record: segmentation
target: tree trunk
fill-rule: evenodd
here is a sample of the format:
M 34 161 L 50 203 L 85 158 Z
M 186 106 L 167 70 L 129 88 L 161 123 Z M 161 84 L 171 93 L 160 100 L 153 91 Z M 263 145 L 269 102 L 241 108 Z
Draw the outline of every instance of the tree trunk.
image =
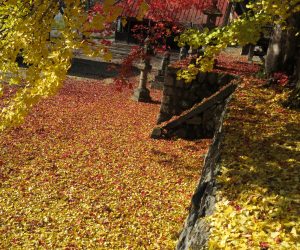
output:
M 292 75 L 294 70 L 295 60 L 295 53 L 297 45 L 298 40 L 295 34 L 299 31 L 299 27 L 297 27 L 299 24 L 299 14 L 295 14 L 287 20 L 288 30 L 283 31 L 279 25 L 275 26 L 273 34 L 268 48 L 265 66 L 267 75 L 271 75 L 273 73 L 277 71 L 285 71 L 288 75 Z
M 288 107 L 299 109 L 300 107 L 300 43 L 298 43 L 298 45 L 296 49 L 296 61 L 295 65 L 293 78 L 296 83 L 295 89 L 292 91 L 289 97 L 287 104 Z
M 288 20 L 287 24 L 288 22 L 289 29 L 287 29 L 285 46 L 284 50 L 282 70 L 286 72 L 289 75 L 293 75 L 294 73 L 296 62 L 297 42 L 298 38 L 297 40 L 296 34 L 298 29 L 297 27 L 297 23 L 296 16 L 294 15 Z
M 299 36 L 296 36 L 297 32 L 300 32 L 300 12 L 298 12 L 291 17 L 289 21 L 289 25 L 293 27 L 289 32 L 291 33 L 291 36 L 289 40 L 289 43 L 291 47 L 289 53 L 287 53 L 284 63 L 288 66 L 289 64 L 294 66 L 292 69 L 292 79 L 295 83 L 295 89 L 292 91 L 288 101 L 288 106 L 299 109 L 300 107 L 300 40 Z M 294 57 L 293 64 L 290 59 L 290 58 Z M 289 72 L 287 71 L 287 73 L 291 73 Z
M 295 35 L 300 31 L 300 12 L 295 14 L 287 20 L 288 28 L 286 31 L 283 31 L 279 25 L 275 26 L 274 30 L 269 46 L 266 58 L 265 69 L 267 76 L 271 77 L 274 72 L 281 71 L 285 72 L 289 77 L 290 82 L 294 83 L 295 88 L 292 92 L 289 98 L 287 105 L 296 108 L 300 108 L 300 37 Z
M 283 31 L 279 25 L 276 25 L 274 29 L 270 43 L 268 48 L 267 53 L 265 64 L 265 69 L 267 76 L 271 76 L 271 74 L 275 72 L 280 70 L 282 67 L 283 58 L 284 52 L 284 46 L 286 38 L 286 32 Z

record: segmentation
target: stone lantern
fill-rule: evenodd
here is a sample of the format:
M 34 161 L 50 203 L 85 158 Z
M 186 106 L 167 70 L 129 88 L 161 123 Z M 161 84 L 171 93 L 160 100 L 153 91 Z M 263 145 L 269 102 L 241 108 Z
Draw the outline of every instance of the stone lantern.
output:
M 156 89 L 161 89 L 162 91 L 163 87 L 165 78 L 165 73 L 167 68 L 170 63 L 170 57 L 171 55 L 169 51 L 166 51 L 164 54 L 163 58 L 161 62 L 160 69 L 158 71 L 158 75 L 155 76 L 155 80 L 152 82 L 151 87 L 151 88 Z
M 185 46 L 184 46 L 180 48 L 179 60 L 185 59 L 187 57 L 188 53 L 188 52 Z
M 203 14 L 207 15 L 207 19 L 206 26 L 207 27 L 210 29 L 212 29 L 216 27 L 216 21 L 217 17 L 221 17 L 223 15 L 217 6 L 217 4 L 218 0 L 213 0 L 212 6 L 204 10 L 203 9 Z
M 140 75 L 140 79 L 138 87 L 134 90 L 134 95 L 133 93 L 132 99 L 139 102 L 149 102 L 151 101 L 150 92 L 148 88 L 146 86 L 148 77 L 148 73 L 151 71 L 152 67 L 150 63 L 152 53 L 151 49 L 151 45 L 149 43 L 149 39 L 144 40 L 144 50 L 145 56 L 142 60 L 140 67 L 141 72 Z

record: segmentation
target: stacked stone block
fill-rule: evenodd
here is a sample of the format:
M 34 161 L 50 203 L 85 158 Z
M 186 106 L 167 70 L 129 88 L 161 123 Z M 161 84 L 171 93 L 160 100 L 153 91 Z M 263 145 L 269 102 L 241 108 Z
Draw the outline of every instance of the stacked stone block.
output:
M 205 98 L 207 98 L 218 91 L 222 86 L 224 86 L 232 80 L 234 76 L 223 74 L 219 74 L 214 72 L 204 73 L 199 73 L 196 79 L 189 83 L 185 83 L 184 80 L 177 80 L 177 69 L 169 66 L 166 73 L 165 78 L 162 101 L 159 115 L 157 121 L 157 125 L 168 120 L 172 117 L 180 115 L 182 112 L 191 108 L 196 104 L 200 102 Z
M 215 93 L 209 97 L 204 99 L 201 103 L 196 104 L 190 109 L 185 111 L 179 116 L 172 119 L 161 126 L 154 129 L 152 133 L 152 138 L 167 138 L 176 137 L 188 139 L 208 138 L 212 138 L 216 128 L 219 126 L 219 118 L 225 107 L 225 103 L 229 96 L 233 93 L 236 88 L 237 84 L 233 82 L 230 82 Z

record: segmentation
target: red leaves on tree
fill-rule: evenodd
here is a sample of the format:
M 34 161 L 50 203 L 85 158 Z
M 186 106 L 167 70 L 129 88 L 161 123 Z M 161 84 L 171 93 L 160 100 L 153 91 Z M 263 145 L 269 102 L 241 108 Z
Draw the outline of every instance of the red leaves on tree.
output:
M 155 53 L 160 53 L 165 51 L 170 48 L 167 45 L 167 39 L 170 37 L 174 37 L 178 35 L 182 32 L 182 28 L 180 26 L 173 23 L 159 22 L 156 23 L 154 23 L 149 26 L 143 25 L 145 24 L 136 25 L 132 28 L 133 36 L 137 39 L 140 44 L 143 44 L 145 39 L 147 38 L 148 39 L 148 43 L 153 47 Z
M 114 79 L 114 83 L 116 87 L 116 89 L 120 91 L 125 86 L 129 86 L 127 87 L 132 88 L 132 83 L 128 79 L 133 76 L 133 70 L 134 62 L 138 60 L 138 59 L 142 59 L 146 56 L 144 51 L 142 47 L 137 46 L 133 46 L 135 47 L 132 47 L 130 53 L 123 59 L 121 64 L 121 68 L 118 75 L 119 76 Z

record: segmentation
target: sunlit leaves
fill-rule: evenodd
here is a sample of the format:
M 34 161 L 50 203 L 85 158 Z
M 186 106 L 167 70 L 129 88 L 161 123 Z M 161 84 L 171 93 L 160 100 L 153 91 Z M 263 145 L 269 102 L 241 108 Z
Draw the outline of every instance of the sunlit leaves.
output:
M 258 39 L 259 39 L 264 27 L 278 23 L 284 24 L 288 17 L 300 10 L 294 10 L 300 8 L 300 0 L 291 1 L 271 0 L 261 0 L 257 1 L 251 1 L 248 7 L 251 10 L 232 22 L 228 26 L 216 28 L 209 32 L 205 30 L 202 32 L 192 29 L 186 31 L 179 39 L 179 44 L 182 45 L 188 44 L 194 48 L 204 47 L 204 55 L 200 57 L 192 69 L 186 68 L 180 71 L 178 75 L 179 77 L 184 79 L 188 82 L 192 80 L 196 77 L 194 68 L 197 67 L 199 70 L 204 72 L 212 70 L 214 58 L 225 48 L 230 45 L 244 45 L 248 43 L 255 44 Z
M 222 156 L 221 173 L 218 178 L 218 182 L 221 188 L 217 195 L 218 201 L 215 214 L 209 220 L 212 226 L 209 244 L 211 249 L 299 249 L 299 228 L 300 224 L 299 215 L 300 210 L 299 189 L 299 168 L 300 164 L 299 157 L 300 148 L 299 131 L 299 124 L 300 116 L 298 112 L 286 109 L 281 106 L 280 102 L 287 97 L 280 84 L 277 90 L 263 87 L 264 82 L 243 73 L 244 82 L 234 96 L 229 108 L 229 114 L 226 120 L 225 132 L 226 136 Z M 245 63 L 239 62 L 231 65 L 231 68 L 239 68 L 241 73 L 241 66 L 246 67 Z M 252 68 L 252 75 L 256 72 Z
M 1 134 L 0 145 L 0 249 L 28 249 L 37 248 L 60 249 L 174 249 L 178 235 L 187 214 L 191 196 L 198 181 L 202 161 L 210 140 L 198 141 L 185 141 L 181 140 L 167 141 L 151 140 L 149 136 L 159 110 L 159 105 L 138 103 L 130 101 L 131 90 L 125 89 L 120 93 L 112 86 L 104 86 L 101 81 L 77 81 L 69 79 L 57 96 L 41 102 L 27 118 L 26 122 L 18 128 Z M 154 91 L 151 95 L 154 100 L 159 100 L 160 94 Z
M 106 28 L 105 23 L 114 20 L 116 16 L 120 14 L 120 7 L 113 8 L 110 13 L 103 15 L 97 14 L 93 15 L 93 19 L 88 19 L 88 12 L 84 10 L 82 1 L 76 0 L 74 1 L 64 1 L 65 7 L 61 18 L 64 25 L 57 25 L 55 18 L 61 9 L 59 1 L 6 1 L 0 5 L 0 25 L 1 29 L 0 36 L 0 74 L 1 85 L 8 83 L 11 85 L 18 85 L 18 89 L 14 94 L 7 96 L 6 100 L 1 102 L 2 109 L 0 113 L 0 130 L 20 124 L 32 106 L 43 98 L 55 94 L 60 87 L 68 69 L 75 49 L 84 49 L 88 55 L 97 56 L 101 56 L 109 60 L 111 56 L 107 53 L 106 46 L 101 43 L 92 43 L 89 39 L 83 40 L 82 34 L 86 32 L 86 28 L 93 27 L 102 30 Z M 20 61 L 29 67 L 26 71 L 20 70 L 16 61 Z M 53 27 L 58 28 L 56 37 L 49 37 L 50 32 Z M 105 6 L 111 8 L 111 4 L 108 0 Z

